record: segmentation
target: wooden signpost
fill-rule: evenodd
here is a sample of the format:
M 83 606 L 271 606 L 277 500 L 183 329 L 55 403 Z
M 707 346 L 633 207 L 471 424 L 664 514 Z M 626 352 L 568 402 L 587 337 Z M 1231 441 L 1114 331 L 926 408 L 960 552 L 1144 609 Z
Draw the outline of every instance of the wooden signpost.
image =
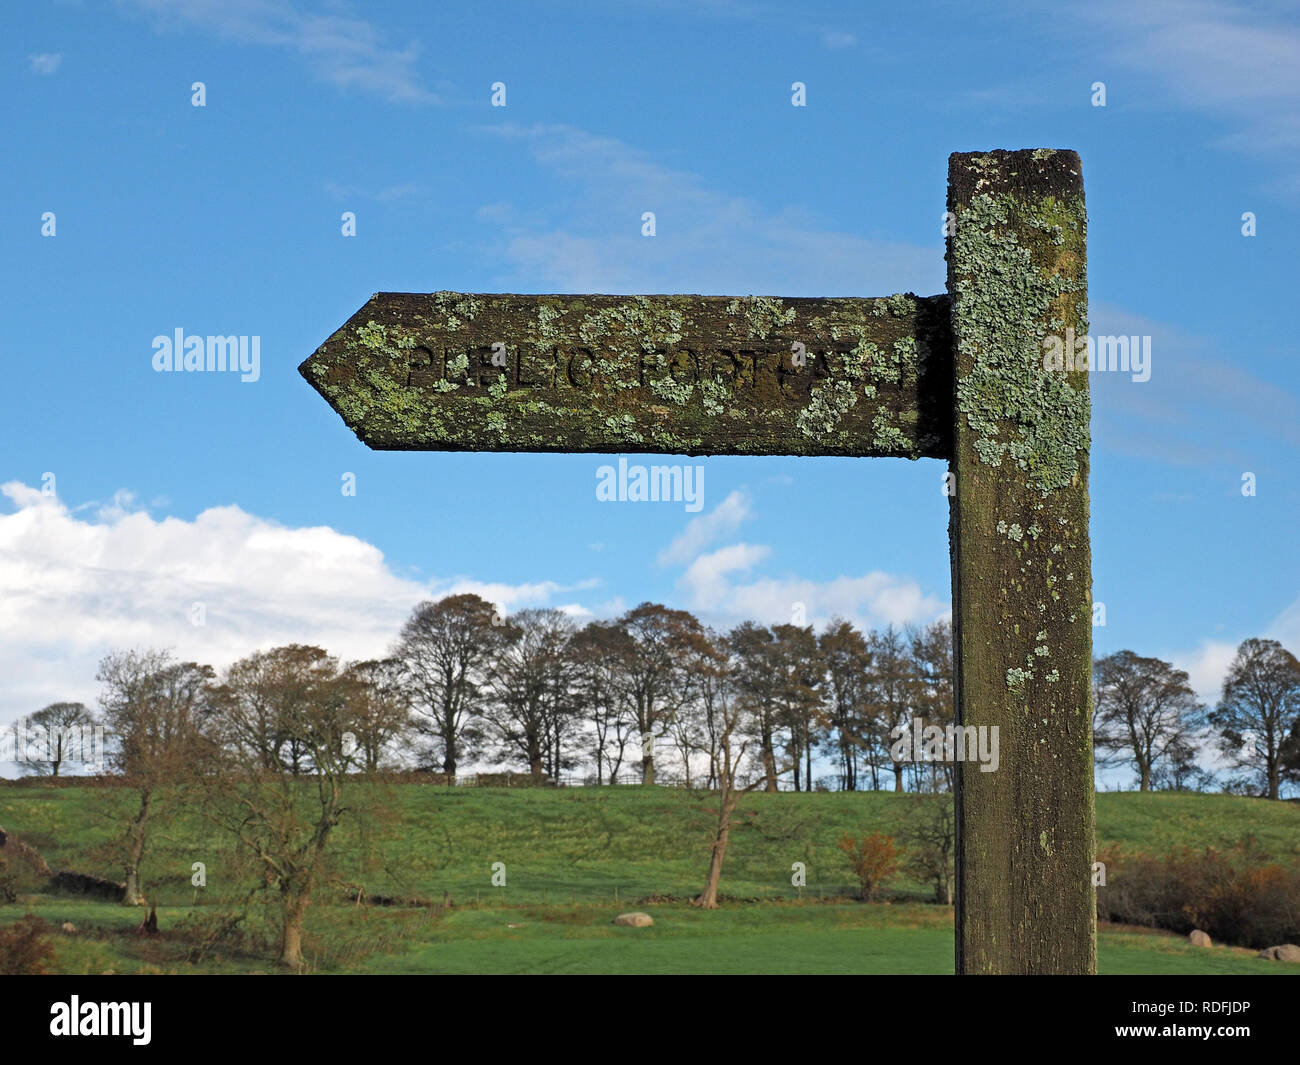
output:
M 956 723 L 993 730 L 1000 748 L 997 771 L 957 760 L 956 962 L 959 973 L 1095 973 L 1093 774 L 1091 727 L 1091 577 L 1088 529 L 1089 392 L 1086 370 L 1044 368 L 1045 339 L 1087 336 L 1086 227 L 1080 160 L 1075 152 L 1042 149 L 953 154 L 949 160 L 947 294 L 828 299 L 692 296 L 377 294 L 300 366 L 300 371 L 370 448 L 395 450 L 522 451 L 940 458 L 949 462 Z

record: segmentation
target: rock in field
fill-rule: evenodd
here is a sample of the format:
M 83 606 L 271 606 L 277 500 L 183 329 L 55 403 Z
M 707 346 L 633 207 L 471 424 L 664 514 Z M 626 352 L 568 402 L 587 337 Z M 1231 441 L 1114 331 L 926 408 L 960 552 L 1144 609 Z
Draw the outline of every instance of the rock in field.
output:
M 1291 962 L 1300 962 L 1300 947 L 1291 943 L 1271 947 L 1261 951 L 1257 954 L 1258 958 Z
M 612 922 L 617 926 L 638 928 L 652 926 L 654 922 L 650 915 L 643 912 L 631 912 L 618 915 Z
M 1212 941 L 1210 936 L 1206 933 L 1198 929 L 1190 932 L 1188 938 L 1191 945 L 1198 947 L 1208 947 L 1212 946 Z

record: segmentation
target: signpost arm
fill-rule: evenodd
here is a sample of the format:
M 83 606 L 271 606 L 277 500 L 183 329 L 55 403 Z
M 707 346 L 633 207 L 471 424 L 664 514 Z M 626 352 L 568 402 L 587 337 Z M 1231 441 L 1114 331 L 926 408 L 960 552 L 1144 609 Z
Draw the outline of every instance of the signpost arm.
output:
M 976 760 L 957 761 L 956 966 L 958 973 L 1095 973 L 1094 798 L 1091 722 L 1091 575 L 1088 521 L 1089 393 L 1083 340 L 1087 332 L 1086 225 L 1080 160 L 1074 151 L 1039 150 L 954 153 L 950 158 L 948 206 L 951 224 L 947 255 L 953 334 L 955 427 L 950 528 L 952 561 L 957 722 L 998 752 L 996 772 Z

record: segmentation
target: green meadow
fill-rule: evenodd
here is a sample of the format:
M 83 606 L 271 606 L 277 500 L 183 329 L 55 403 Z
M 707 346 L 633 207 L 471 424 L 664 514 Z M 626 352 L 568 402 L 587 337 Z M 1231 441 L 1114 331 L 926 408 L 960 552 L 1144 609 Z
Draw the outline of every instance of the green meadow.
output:
M 754 795 L 739 810 L 722 882 L 723 907 L 706 913 L 686 904 L 701 888 L 708 858 L 709 797 L 672 788 L 482 789 L 396 783 L 369 797 L 365 815 L 346 819 L 331 844 L 335 863 L 308 916 L 307 956 L 316 973 L 950 973 L 953 951 L 952 909 L 930 904 L 931 889 L 903 875 L 889 884 L 887 903 L 855 902 L 853 879 L 836 842 L 842 834 L 891 833 L 901 838 L 915 799 L 885 792 Z M 110 903 L 32 891 L 0 907 L 0 925 L 32 912 L 57 926 L 69 921 L 78 931 L 54 936 L 58 972 L 271 972 L 266 943 L 274 935 L 274 913 L 257 896 L 245 907 L 255 877 L 231 845 L 197 812 L 175 797 L 160 806 L 143 872 L 146 895 L 158 908 L 159 936 L 134 936 L 141 912 Z M 1174 847 L 1229 847 L 1249 838 L 1275 861 L 1300 862 L 1300 805 L 1221 795 L 1104 793 L 1097 796 L 1098 843 L 1160 854 Z M 0 826 L 39 850 L 51 867 L 118 879 L 112 843 L 120 834 L 134 796 L 123 787 L 0 784 Z M 1296 973 L 1300 966 L 1259 960 L 1236 948 L 1193 949 L 1178 935 L 1103 925 L 1098 940 L 1102 973 Z M 633 907 L 653 914 L 654 928 L 613 927 L 612 916 Z M 193 863 L 206 867 L 207 887 L 191 886 Z M 247 917 L 219 936 L 227 915 L 247 909 Z M 399 905 L 370 905 L 356 896 L 387 896 Z M 803 888 L 790 883 L 795 862 L 807 871 Z

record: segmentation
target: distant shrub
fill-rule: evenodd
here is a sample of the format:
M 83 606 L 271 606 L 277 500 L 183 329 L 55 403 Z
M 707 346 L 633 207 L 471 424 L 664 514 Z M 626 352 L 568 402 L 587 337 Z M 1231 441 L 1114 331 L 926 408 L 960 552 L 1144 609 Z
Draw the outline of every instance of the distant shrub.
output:
M 1099 919 L 1166 929 L 1183 934 L 1199 928 L 1217 941 L 1257 949 L 1300 938 L 1300 871 L 1269 860 L 1249 838 L 1229 850 L 1178 848 L 1164 855 L 1125 855 L 1116 848 L 1105 849 L 1098 857 L 1106 865 L 1106 886 L 1097 888 Z
M 8 975 L 38 975 L 46 972 L 46 965 L 53 960 L 54 952 L 53 946 L 48 937 L 53 929 L 44 920 L 34 915 L 29 914 L 10 926 L 0 929 L 0 973 Z
M 860 840 L 847 833 L 841 836 L 838 842 L 839 849 L 847 855 L 860 886 L 860 898 L 864 901 L 872 901 L 885 882 L 897 873 L 902 853 L 891 836 L 877 832 Z

